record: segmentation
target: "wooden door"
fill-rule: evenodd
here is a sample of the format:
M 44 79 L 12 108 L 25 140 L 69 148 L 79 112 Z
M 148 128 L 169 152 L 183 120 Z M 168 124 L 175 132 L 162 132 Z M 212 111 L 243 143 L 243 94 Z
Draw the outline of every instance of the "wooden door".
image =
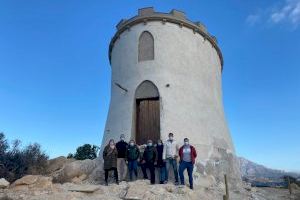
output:
M 155 99 L 147 99 L 137 100 L 137 107 L 136 112 L 137 110 L 136 121 L 136 140 L 137 144 L 141 145 L 142 144 L 146 144 L 147 140 L 151 139 L 155 144 L 159 138 L 160 140 L 160 118 L 159 99 L 157 98 Z

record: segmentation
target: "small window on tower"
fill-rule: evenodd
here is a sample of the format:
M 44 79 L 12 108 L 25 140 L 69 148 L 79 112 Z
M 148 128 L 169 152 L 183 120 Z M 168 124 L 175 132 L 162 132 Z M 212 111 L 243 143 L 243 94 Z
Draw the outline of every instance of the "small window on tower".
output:
M 139 40 L 138 49 L 138 61 L 153 60 L 154 58 L 154 39 L 150 32 L 146 31 L 144 31 L 140 36 Z

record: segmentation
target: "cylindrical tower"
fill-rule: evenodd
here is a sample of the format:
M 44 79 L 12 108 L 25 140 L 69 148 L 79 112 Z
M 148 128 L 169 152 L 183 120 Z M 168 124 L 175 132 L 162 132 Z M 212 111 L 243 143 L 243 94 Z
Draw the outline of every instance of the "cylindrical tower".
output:
M 195 146 L 198 152 L 197 163 L 198 172 L 203 175 L 211 174 L 214 178 L 223 177 L 224 173 L 239 177 L 239 173 L 234 154 L 234 148 L 226 122 L 224 114 L 222 99 L 221 79 L 223 63 L 223 59 L 215 37 L 210 35 L 202 23 L 189 21 L 181 11 L 173 10 L 169 13 L 154 12 L 153 8 L 139 9 L 138 15 L 128 20 L 121 20 L 117 26 L 117 31 L 111 41 L 109 49 L 109 57 L 112 69 L 111 90 L 111 101 L 102 143 L 102 148 L 111 138 L 118 141 L 120 134 L 125 134 L 127 140 L 133 138 L 140 144 L 144 144 L 148 138 L 155 141 L 159 138 L 165 141 L 169 132 L 174 133 L 175 138 L 180 144 L 186 136 L 190 140 L 191 144 Z

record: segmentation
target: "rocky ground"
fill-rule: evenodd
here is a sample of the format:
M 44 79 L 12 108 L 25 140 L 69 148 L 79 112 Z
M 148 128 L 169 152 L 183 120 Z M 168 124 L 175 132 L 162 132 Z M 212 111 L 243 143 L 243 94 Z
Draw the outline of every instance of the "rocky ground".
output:
M 187 187 L 179 187 L 171 183 L 162 185 L 158 184 L 154 185 L 150 185 L 148 180 L 138 180 L 131 182 L 122 181 L 119 185 L 112 183 L 108 186 L 85 183 L 53 183 L 51 177 L 28 175 L 11 184 L 8 188 L 4 188 L 0 189 L 0 200 L 83 200 L 99 200 L 140 199 L 157 200 L 161 199 L 168 200 L 168 199 L 173 200 L 201 199 L 210 200 L 223 199 L 224 191 L 215 188 L 203 188 L 199 187 L 194 190 L 191 190 Z M 282 200 L 291 199 L 295 200 L 300 199 L 300 188 L 293 188 L 293 195 L 290 196 L 287 189 L 263 188 L 252 188 L 246 185 L 244 191 L 230 191 L 230 199 L 235 200 L 242 200 L 246 199 L 253 200 Z
M 138 199 L 158 200 L 161 199 L 166 200 L 193 199 L 197 200 L 201 199 L 208 200 L 222 200 L 225 193 L 225 184 L 221 181 L 217 181 L 211 176 L 206 176 L 206 179 L 196 173 L 194 190 L 190 190 L 188 186 L 183 187 L 175 186 L 174 183 L 150 185 L 148 180 L 139 179 L 132 182 L 127 182 L 123 181 L 118 185 L 112 182 L 107 187 L 103 183 L 103 166 L 100 159 L 78 161 L 66 159 L 65 157 L 60 157 L 49 161 L 48 171 L 44 176 L 40 175 L 29 175 L 25 176 L 11 184 L 4 179 L 0 179 L 0 200 L 91 200 Z M 229 188 L 229 200 L 284 200 L 289 199 L 296 200 L 300 200 L 300 190 L 295 184 L 293 187 L 293 194 L 289 196 L 288 189 L 262 188 L 251 187 L 249 184 L 243 183 L 240 185 L 231 185 Z

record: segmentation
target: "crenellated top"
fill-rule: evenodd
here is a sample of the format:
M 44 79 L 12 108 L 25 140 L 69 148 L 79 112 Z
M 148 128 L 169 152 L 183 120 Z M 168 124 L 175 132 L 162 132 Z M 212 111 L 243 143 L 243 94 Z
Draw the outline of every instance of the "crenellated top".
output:
M 216 50 L 219 56 L 222 68 L 223 70 L 223 57 L 220 49 L 217 44 L 217 40 L 215 36 L 210 35 L 205 26 L 200 22 L 193 22 L 187 19 L 184 12 L 177 10 L 173 9 L 168 13 L 155 12 L 152 6 L 151 7 L 143 8 L 138 10 L 138 15 L 135 16 L 129 19 L 123 19 L 116 25 L 117 31 L 111 40 L 109 47 L 109 59 L 111 62 L 111 52 L 115 42 L 125 30 L 129 30 L 133 26 L 136 24 L 141 23 L 147 24 L 147 22 L 152 21 L 161 21 L 163 24 L 168 23 L 172 23 L 177 24 L 181 27 L 185 27 L 191 29 L 195 34 L 197 33 L 203 36 L 205 39 L 209 41 Z

